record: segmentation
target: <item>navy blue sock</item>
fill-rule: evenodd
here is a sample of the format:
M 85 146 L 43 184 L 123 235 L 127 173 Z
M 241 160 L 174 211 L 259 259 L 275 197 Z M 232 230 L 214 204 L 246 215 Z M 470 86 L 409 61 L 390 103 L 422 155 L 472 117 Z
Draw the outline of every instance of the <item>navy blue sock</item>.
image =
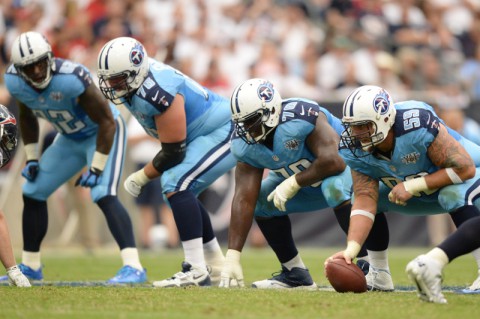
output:
M 462 255 L 469 253 L 478 248 L 480 248 L 480 236 L 478 235 L 480 228 L 480 217 L 475 217 L 469 219 L 463 223 L 461 225 L 458 229 L 439 245 L 438 248 L 442 249 L 447 255 L 450 261 Z
M 285 216 L 275 217 L 266 219 L 256 218 L 256 221 L 259 227 L 278 259 L 282 264 L 289 261 L 299 254 L 294 242 L 291 230 L 291 223 L 288 215 Z
M 457 228 L 466 221 L 471 218 L 478 216 L 480 216 L 480 212 L 476 206 L 472 205 L 465 205 L 452 212 L 449 213 L 453 221 Z
M 203 220 L 199 202 L 195 195 L 189 191 L 181 191 L 171 196 L 168 200 L 170 204 L 177 227 L 181 241 L 186 241 L 203 237 Z
M 121 250 L 125 248 L 136 248 L 131 219 L 123 205 L 120 202 L 116 196 L 108 195 L 98 200 L 97 204 L 104 214 L 106 218 L 107 223 L 111 233 L 118 245 Z
M 30 252 L 39 252 L 41 243 L 45 237 L 48 227 L 48 210 L 46 201 L 39 201 L 31 198 L 24 195 L 23 198 L 24 205 L 22 222 L 23 240 L 24 241 L 23 250 Z
M 383 251 L 387 249 L 389 245 L 389 229 L 387 220 L 385 214 L 382 212 L 376 214 L 374 223 L 364 245 L 368 250 L 375 251 Z
M 199 200 L 198 202 L 202 217 L 203 231 L 203 243 L 207 243 L 216 237 L 215 236 L 213 229 L 208 211 L 205 208 Z

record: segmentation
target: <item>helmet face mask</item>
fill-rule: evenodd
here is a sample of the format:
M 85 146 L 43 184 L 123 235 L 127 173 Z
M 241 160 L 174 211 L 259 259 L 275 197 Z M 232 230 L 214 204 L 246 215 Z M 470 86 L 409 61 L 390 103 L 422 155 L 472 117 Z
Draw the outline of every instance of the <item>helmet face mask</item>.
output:
M 269 134 L 275 129 L 279 122 L 282 102 L 282 98 L 270 82 L 262 79 L 250 79 L 238 86 L 234 91 L 231 98 L 231 103 L 232 119 L 235 124 L 236 133 L 248 144 L 254 144 L 263 142 Z
M 50 44 L 47 41 L 44 36 L 36 32 L 26 32 L 17 37 L 12 45 L 11 60 L 19 74 L 30 84 L 37 89 L 42 89 L 46 88 L 52 79 L 55 66 L 53 55 Z
M 9 162 L 16 147 L 18 142 L 17 137 L 17 130 L 16 121 L 15 117 L 11 114 L 5 106 L 0 105 L 0 167 L 2 167 Z
M 148 56 L 142 44 L 133 38 L 125 37 L 122 37 L 109 41 L 101 50 L 98 57 L 98 73 L 100 89 L 106 98 L 116 104 L 120 104 L 131 97 L 142 84 L 148 75 L 149 69 Z
M 343 106 L 343 114 L 342 123 L 346 127 L 341 137 L 343 142 L 357 158 L 367 156 L 374 152 L 376 147 L 385 140 L 395 120 L 396 111 L 392 100 L 389 94 L 382 88 L 375 86 L 362 86 L 349 95 Z

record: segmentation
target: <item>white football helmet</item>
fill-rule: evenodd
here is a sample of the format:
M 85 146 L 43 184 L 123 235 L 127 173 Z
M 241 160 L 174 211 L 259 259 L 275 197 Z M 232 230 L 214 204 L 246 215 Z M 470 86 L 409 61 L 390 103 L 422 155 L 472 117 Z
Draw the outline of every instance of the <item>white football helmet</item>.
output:
M 8 163 L 12 156 L 12 153 L 15 149 L 17 145 L 17 132 L 16 119 L 9 111 L 5 106 L 0 104 L 0 167 L 2 167 Z
M 34 87 L 40 89 L 47 87 L 51 80 L 53 75 L 52 73 L 55 69 L 55 65 L 51 46 L 43 35 L 37 32 L 26 32 L 19 35 L 13 42 L 11 50 L 11 60 L 19 74 Z
M 246 81 L 236 87 L 231 97 L 231 105 L 232 119 L 235 124 L 237 133 L 247 144 L 255 144 L 265 140 L 266 136 L 275 129 L 279 122 L 282 104 L 282 99 L 279 93 L 269 81 L 263 79 L 255 78 Z
M 104 45 L 99 54 L 98 59 L 98 69 L 99 85 L 102 92 L 106 98 L 117 104 L 121 104 L 124 98 L 128 98 L 134 94 L 136 90 L 140 87 L 148 75 L 149 71 L 149 65 L 147 52 L 141 43 L 134 39 L 129 37 L 120 37 L 110 41 Z
M 372 150 L 373 152 L 375 146 L 384 141 L 395 120 L 396 110 L 393 102 L 388 92 L 382 88 L 377 86 L 366 85 L 358 88 L 350 94 L 344 103 L 342 122 L 346 129 L 342 134 L 342 139 L 344 143 L 352 152 L 357 157 L 369 155 Z M 372 131 L 355 135 L 352 131 L 352 126 L 367 125 L 371 123 Z M 361 155 L 356 151 L 360 149 L 367 152 Z

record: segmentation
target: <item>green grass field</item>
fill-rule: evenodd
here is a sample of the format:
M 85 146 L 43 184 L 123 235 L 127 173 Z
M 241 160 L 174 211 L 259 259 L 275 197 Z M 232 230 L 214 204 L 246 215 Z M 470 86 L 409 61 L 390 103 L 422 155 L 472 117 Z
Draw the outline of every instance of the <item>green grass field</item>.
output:
M 401 318 L 473 318 L 478 310 L 480 295 L 459 295 L 449 291 L 444 292 L 449 303 L 445 305 L 430 304 L 419 301 L 404 271 L 407 262 L 427 249 L 402 249 L 390 249 L 390 266 L 397 291 L 392 293 L 341 294 L 323 289 L 314 292 L 296 291 L 263 291 L 249 288 L 228 290 L 217 288 L 156 289 L 147 286 L 137 287 L 107 287 L 95 284 L 112 276 L 121 266 L 119 256 L 114 252 L 102 250 L 91 255 L 70 251 L 46 250 L 42 252 L 46 284 L 28 289 L 0 286 L 0 318 L 193 318 L 245 318 L 349 318 L 388 319 Z M 247 285 L 256 280 L 265 279 L 280 268 L 273 253 L 269 249 L 255 250 L 245 250 L 242 256 L 242 264 Z M 141 254 L 142 262 L 147 269 L 150 281 L 163 279 L 179 271 L 183 253 L 179 250 Z M 445 273 L 444 287 L 466 286 L 476 278 L 476 265 L 472 256 L 463 256 L 448 266 Z M 322 287 L 330 286 L 323 274 L 323 260 L 337 249 L 319 249 L 305 248 L 299 250 L 317 284 Z M 62 282 L 90 282 L 91 286 L 84 287 L 58 286 Z

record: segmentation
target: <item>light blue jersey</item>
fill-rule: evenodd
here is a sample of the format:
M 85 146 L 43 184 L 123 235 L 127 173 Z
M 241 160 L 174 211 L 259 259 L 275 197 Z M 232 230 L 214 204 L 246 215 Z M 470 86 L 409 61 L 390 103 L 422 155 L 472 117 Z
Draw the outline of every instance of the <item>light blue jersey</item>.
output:
M 462 184 L 450 185 L 438 190 L 433 190 L 426 192 L 422 192 L 421 196 L 414 197 L 407 202 L 407 206 L 401 206 L 390 203 L 387 198 L 388 194 L 393 187 L 399 183 L 406 180 L 438 171 L 440 168 L 433 164 L 427 155 L 427 150 L 438 134 L 439 130 L 439 123 L 444 123 L 437 116 L 432 107 L 423 102 L 415 101 L 405 101 L 407 102 L 396 103 L 395 107 L 397 111 L 393 129 L 395 136 L 395 145 L 390 160 L 378 156 L 372 155 L 358 158 L 354 156 L 348 148 L 341 146 L 340 153 L 348 165 L 354 170 L 369 176 L 381 182 L 380 188 L 379 211 L 393 211 L 416 215 L 424 215 L 449 212 L 473 202 L 477 200 L 480 189 L 480 147 L 454 131 L 448 128 L 449 134 L 462 144 L 473 159 L 477 167 L 477 173 L 475 177 Z M 363 151 L 359 150 L 361 156 Z
M 51 193 L 76 174 L 85 166 L 90 166 L 93 155 L 96 149 L 96 142 L 98 127 L 88 116 L 78 102 L 78 98 L 92 83 L 91 75 L 83 65 L 66 60 L 55 58 L 55 68 L 52 79 L 47 87 L 42 90 L 33 89 L 17 72 L 13 64 L 9 67 L 5 75 L 5 85 L 13 97 L 30 108 L 37 117 L 47 120 L 59 134 L 53 143 L 45 152 L 40 159 L 40 170 L 35 180 L 26 182 L 23 187 L 23 194 L 37 200 L 46 200 Z M 126 138 L 125 124 L 114 105 L 110 103 L 110 108 L 116 121 L 116 131 L 114 140 L 106 166 L 101 176 L 101 182 L 91 189 L 92 198 L 95 202 L 106 195 L 116 195 L 119 181 L 123 167 Z
M 170 107 L 177 93 L 184 97 L 187 131 L 187 149 L 185 159 L 179 164 L 163 172 L 161 178 L 163 193 L 169 193 L 177 191 L 190 190 L 197 195 L 222 175 L 234 167 L 236 163 L 230 152 L 230 142 L 233 131 L 233 125 L 231 119 L 229 101 L 203 87 L 193 80 L 179 71 L 167 65 L 149 58 L 149 72 L 147 77 L 133 96 L 124 104 L 151 137 L 158 138 L 155 116 L 162 114 Z
M 295 98 L 284 100 L 282 104 L 282 111 L 279 124 L 273 134 L 273 150 L 262 144 L 248 144 L 236 135 L 232 142 L 232 152 L 237 160 L 258 168 L 270 170 L 268 177 L 262 183 L 261 189 L 255 212 L 255 216 L 280 216 L 295 212 L 304 212 L 317 210 L 329 207 L 335 207 L 350 199 L 351 189 L 351 176 L 348 168 L 340 175 L 330 177 L 309 187 L 303 187 L 286 205 L 287 212 L 280 212 L 272 202 L 267 202 L 267 196 L 285 179 L 308 168 L 315 159 L 314 155 L 307 147 L 306 140 L 315 127 L 318 116 L 321 112 L 327 117 L 327 121 L 335 130 L 340 135 L 343 129 L 341 122 L 328 111 L 313 101 Z

